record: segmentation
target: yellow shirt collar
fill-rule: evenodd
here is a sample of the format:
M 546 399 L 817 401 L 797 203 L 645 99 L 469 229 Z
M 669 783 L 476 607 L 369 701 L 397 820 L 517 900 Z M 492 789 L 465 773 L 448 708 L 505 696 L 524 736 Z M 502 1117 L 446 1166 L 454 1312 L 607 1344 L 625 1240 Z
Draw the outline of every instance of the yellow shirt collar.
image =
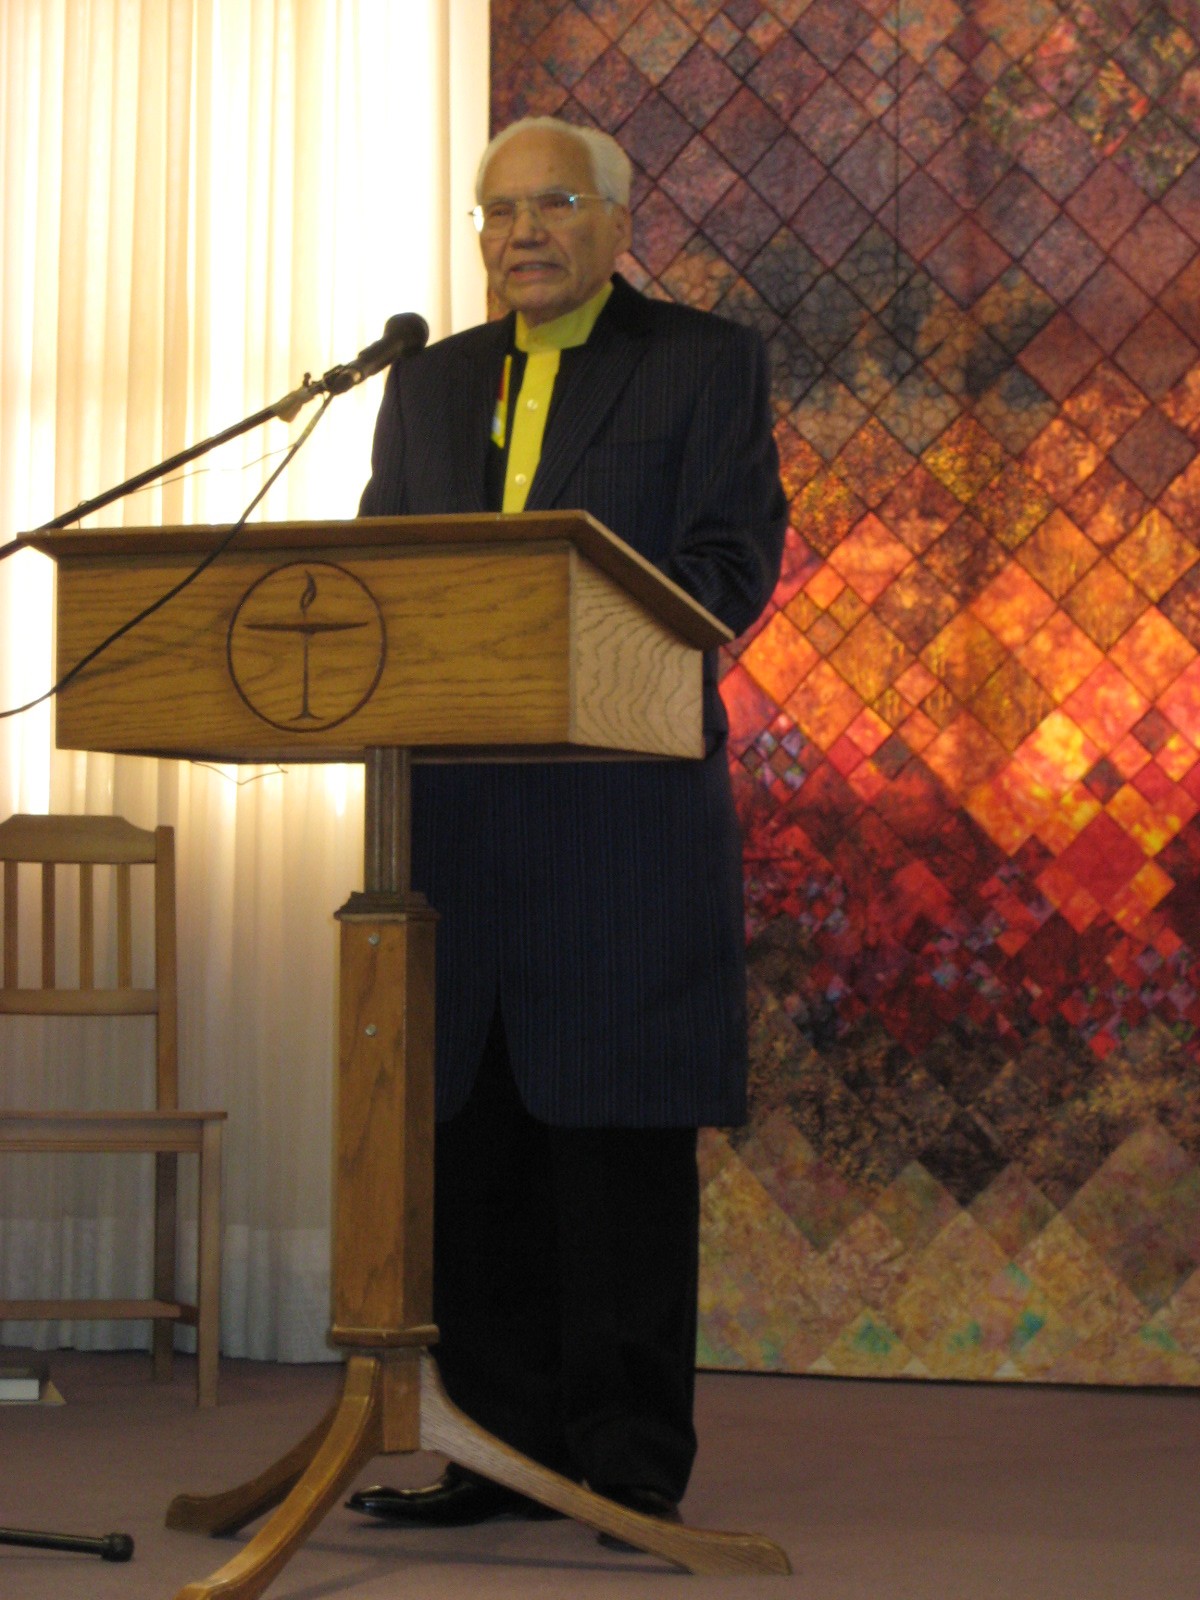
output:
M 581 305 L 551 321 L 530 327 L 521 312 L 517 312 L 515 340 L 518 351 L 529 352 L 574 348 L 586 342 L 612 291 L 612 284 L 610 280 L 593 296 Z

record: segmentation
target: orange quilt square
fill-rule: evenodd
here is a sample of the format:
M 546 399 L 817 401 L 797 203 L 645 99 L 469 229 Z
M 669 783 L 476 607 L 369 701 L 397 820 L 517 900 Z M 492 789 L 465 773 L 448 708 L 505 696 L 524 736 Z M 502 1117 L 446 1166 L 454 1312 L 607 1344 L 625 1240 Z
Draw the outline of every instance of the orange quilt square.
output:
M 862 709 L 862 700 L 839 673 L 825 660 L 816 665 L 796 691 L 787 700 L 785 708 L 806 736 L 824 751 L 833 745 Z
M 987 680 L 1005 658 L 1006 650 L 986 627 L 968 612 L 962 612 L 943 628 L 921 653 L 921 663 L 961 700 L 966 700 Z
M 1015 561 L 1010 561 L 984 589 L 969 608 L 1008 649 L 1014 650 L 1023 643 L 1046 621 L 1056 608 L 1054 601 L 1025 569 Z
M 1070 694 L 1104 658 L 1102 653 L 1079 627 L 1062 611 L 1053 614 L 1046 623 L 1016 654 L 1023 666 L 1060 702 Z
M 1060 797 L 1091 768 L 1101 753 L 1097 746 L 1087 737 L 1074 721 L 1060 710 L 1053 711 L 1016 751 L 1015 758 L 1056 797 Z
M 1114 564 L 1152 600 L 1157 601 L 1200 559 L 1200 552 L 1179 533 L 1172 521 L 1157 509 L 1151 509 L 1128 536 L 1113 550 L 1111 558 Z
M 1192 662 L 1178 677 L 1172 685 L 1158 697 L 1156 703 L 1159 709 L 1177 729 L 1183 733 L 1193 745 L 1200 747 L 1200 660 Z
M 1149 601 L 1106 557 L 1096 564 L 1064 598 L 1063 606 L 1083 631 L 1103 650 L 1108 650 L 1147 608 Z
M 1105 754 L 1115 747 L 1149 708 L 1150 703 L 1111 661 L 1104 661 L 1063 704 L 1063 709 Z
M 1058 600 L 1097 562 L 1100 553 L 1092 542 L 1062 510 L 1056 509 L 1045 520 L 1037 530 L 1021 547 L 1017 558 L 1042 587 Z
M 1006 764 L 1008 757 L 1002 746 L 973 716 L 964 711 L 932 740 L 923 753 L 923 759 L 954 795 L 960 797 L 990 778 Z
M 1156 607 L 1152 607 L 1140 616 L 1111 650 L 1110 658 L 1147 697 L 1153 700 L 1163 693 L 1197 657 L 1197 651 Z
M 740 655 L 740 662 L 762 688 L 780 705 L 784 702 L 820 658 L 815 649 L 784 613 L 776 613 Z
M 1057 418 L 1044 429 L 1027 449 L 1024 460 L 1028 469 L 1057 501 L 1064 502 L 1095 469 L 1102 458 L 1103 452 L 1082 432 L 1061 418 Z
M 871 604 L 888 585 L 914 559 L 911 551 L 893 535 L 879 518 L 872 513 L 859 521 L 849 535 L 830 555 L 829 563 L 866 603 Z

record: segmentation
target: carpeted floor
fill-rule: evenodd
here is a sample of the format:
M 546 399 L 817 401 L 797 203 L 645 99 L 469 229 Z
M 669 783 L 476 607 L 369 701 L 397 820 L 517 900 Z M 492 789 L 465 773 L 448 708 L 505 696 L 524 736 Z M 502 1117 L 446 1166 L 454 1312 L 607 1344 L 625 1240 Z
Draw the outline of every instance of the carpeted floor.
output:
M 692 1600 L 794 1596 L 822 1600 L 1195 1600 L 1200 1593 L 1200 1394 L 925 1385 L 703 1374 L 699 1388 L 700 1455 L 684 1514 L 694 1524 L 767 1533 L 789 1551 L 793 1578 L 708 1579 L 688 1577 L 646 1556 L 611 1554 L 578 1524 L 498 1522 L 462 1531 L 400 1533 L 336 1508 L 266 1592 L 271 1600 L 394 1600 L 403 1594 L 434 1600 L 680 1595 Z M 337 1393 L 339 1369 L 225 1361 L 219 1408 L 199 1413 L 191 1403 L 192 1364 L 182 1357 L 172 1386 L 153 1385 L 144 1356 L 56 1353 L 50 1371 L 67 1404 L 0 1407 L 0 1524 L 96 1534 L 132 1533 L 137 1551 L 128 1565 L 0 1546 L 0 1597 L 12 1600 L 170 1600 L 187 1583 L 207 1576 L 237 1552 L 238 1540 L 214 1541 L 165 1530 L 165 1503 L 179 1490 L 214 1491 L 251 1477 L 297 1441 Z M 438 1469 L 428 1456 L 376 1461 L 359 1480 L 422 1481 Z

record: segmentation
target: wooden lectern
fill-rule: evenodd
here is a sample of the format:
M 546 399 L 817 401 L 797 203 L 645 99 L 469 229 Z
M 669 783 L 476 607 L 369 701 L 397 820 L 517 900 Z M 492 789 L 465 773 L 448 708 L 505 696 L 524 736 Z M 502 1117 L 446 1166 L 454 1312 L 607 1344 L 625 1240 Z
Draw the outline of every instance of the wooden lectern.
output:
M 168 1526 L 220 1535 L 278 1506 L 259 1532 L 210 1578 L 185 1586 L 176 1600 L 258 1596 L 367 1461 L 379 1454 L 429 1449 L 695 1573 L 788 1572 L 785 1553 L 761 1536 L 696 1531 L 629 1511 L 523 1457 L 473 1424 L 446 1397 L 427 1347 L 438 1337 L 432 1319 L 432 1227 L 434 912 L 410 886 L 409 782 L 412 759 L 533 760 L 701 756 L 701 651 L 728 639 L 728 632 L 674 584 L 584 513 L 542 513 L 248 526 L 229 550 L 177 597 L 108 648 L 58 695 L 57 740 L 60 747 L 227 761 L 366 761 L 364 889 L 342 906 L 331 1341 L 349 1351 L 343 1395 L 328 1415 L 281 1460 L 248 1483 L 214 1496 L 177 1496 L 167 1511 Z M 35 533 L 26 542 L 57 560 L 58 676 L 190 572 L 215 546 L 225 530 L 198 527 Z

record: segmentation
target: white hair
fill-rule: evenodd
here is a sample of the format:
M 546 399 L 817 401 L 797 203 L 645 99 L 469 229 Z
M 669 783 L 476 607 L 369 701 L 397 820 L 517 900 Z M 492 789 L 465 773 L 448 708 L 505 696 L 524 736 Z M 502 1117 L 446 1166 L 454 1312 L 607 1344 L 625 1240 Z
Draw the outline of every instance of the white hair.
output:
M 632 173 L 629 158 L 612 136 L 597 129 L 576 125 L 550 115 L 524 118 L 512 123 L 493 138 L 483 153 L 477 169 L 475 188 L 476 202 L 482 200 L 482 186 L 487 167 L 500 148 L 511 138 L 520 133 L 537 130 L 553 132 L 572 138 L 583 146 L 587 154 L 597 192 L 602 196 L 622 206 L 629 206 Z

